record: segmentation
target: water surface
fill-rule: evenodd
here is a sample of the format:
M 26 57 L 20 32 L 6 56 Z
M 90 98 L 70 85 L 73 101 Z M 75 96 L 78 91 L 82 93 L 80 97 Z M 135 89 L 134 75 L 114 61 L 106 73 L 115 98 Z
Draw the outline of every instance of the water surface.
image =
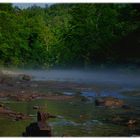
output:
M 62 94 L 68 96 L 76 96 L 73 100 L 66 101 L 39 99 L 28 102 L 20 101 L 20 102 L 4 99 L 0 99 L 1 102 L 12 109 L 16 111 L 25 113 L 33 116 L 32 120 L 18 121 L 10 120 L 6 118 L 0 118 L 0 125 L 1 123 L 0 132 L 0 136 L 21 136 L 27 126 L 32 122 L 36 121 L 36 111 L 31 108 L 35 105 L 40 105 L 46 107 L 46 111 L 47 111 L 53 114 L 61 116 L 60 118 L 52 119 L 49 122 L 52 127 L 53 132 L 53 136 L 131 136 L 135 133 L 134 129 L 130 128 L 126 125 L 121 125 L 111 123 L 106 121 L 120 114 L 127 114 L 128 113 L 131 118 L 132 113 L 137 119 L 140 114 L 140 93 L 140 79 L 139 74 L 134 73 L 114 72 L 89 71 L 67 71 L 63 70 L 39 71 L 24 71 L 24 72 L 33 76 L 33 81 L 59 81 L 60 85 L 64 85 L 60 82 L 69 82 L 71 83 L 68 83 L 70 87 L 60 88 L 56 87 L 52 89 L 47 86 L 47 88 L 37 87 L 38 91 L 48 94 L 48 91 L 52 91 L 56 94 Z M 96 107 L 94 103 L 94 99 L 102 97 L 114 97 L 123 100 L 128 104 L 134 108 L 131 110 L 125 110 L 121 108 L 112 108 Z M 72 83 L 82 83 L 84 87 L 79 87 Z M 87 98 L 89 100 L 84 101 L 80 99 L 83 97 Z

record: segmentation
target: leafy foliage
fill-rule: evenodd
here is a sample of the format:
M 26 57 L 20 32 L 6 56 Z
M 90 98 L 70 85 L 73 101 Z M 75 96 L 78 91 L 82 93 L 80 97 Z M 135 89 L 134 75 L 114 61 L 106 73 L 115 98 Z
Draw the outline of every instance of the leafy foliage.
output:
M 65 66 L 80 66 L 84 67 L 91 66 L 99 64 L 107 64 L 120 63 L 120 61 L 125 60 L 129 63 L 138 63 L 139 65 L 140 56 L 135 57 L 134 54 L 138 54 L 132 49 L 135 48 L 131 42 L 131 45 L 123 46 L 119 44 L 120 47 L 116 46 L 120 41 L 121 43 L 124 37 L 126 41 L 127 36 L 131 36 L 131 32 L 135 37 L 135 32 L 139 31 L 140 25 L 139 18 L 140 14 L 138 9 L 134 5 L 130 4 L 53 4 L 52 6 L 43 8 L 35 6 L 25 9 L 20 9 L 17 7 L 13 7 L 12 4 L 0 4 L 0 64 L 8 66 L 19 66 L 42 67 Z M 126 50 L 130 47 L 133 51 L 133 56 Z M 138 41 L 140 38 L 139 33 L 136 39 L 137 45 L 138 49 Z M 124 47 L 125 49 L 125 55 L 124 52 Z

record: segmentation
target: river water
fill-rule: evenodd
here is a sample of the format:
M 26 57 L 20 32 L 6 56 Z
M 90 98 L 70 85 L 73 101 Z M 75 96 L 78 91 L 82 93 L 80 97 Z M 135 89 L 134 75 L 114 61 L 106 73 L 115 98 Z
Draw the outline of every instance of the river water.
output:
M 35 100 L 28 102 L 24 102 L 11 101 L 3 100 L 2 102 L 9 106 L 11 108 L 17 111 L 22 112 L 29 114 L 35 115 L 37 113 L 32 108 L 32 106 L 37 105 L 47 106 L 47 111 L 62 117 L 55 119 L 51 119 L 49 123 L 52 127 L 53 132 L 53 136 L 129 136 L 138 135 L 138 129 L 140 125 L 131 127 L 129 127 L 125 124 L 115 124 L 109 121 L 114 117 L 123 115 L 127 116 L 131 119 L 135 118 L 139 118 L 140 112 L 140 76 L 139 72 L 125 71 L 113 71 L 109 70 L 103 71 L 97 71 L 73 70 L 28 70 L 24 70 L 20 71 L 18 70 L 14 73 L 23 73 L 31 75 L 33 81 L 51 81 L 68 82 L 82 84 L 87 86 L 87 88 L 81 88 L 78 90 L 79 94 L 77 94 L 77 89 L 75 85 L 72 89 L 66 87 L 61 90 L 57 88 L 52 91 L 58 92 L 67 96 L 77 96 L 73 100 L 67 101 L 62 101 L 56 100 L 52 101 L 43 99 Z M 25 129 L 25 128 L 31 121 L 11 121 L 4 118 L 0 118 L 0 122 L 2 127 L 0 129 L 0 136 L 20 136 Z M 118 98 L 124 101 L 133 108 L 129 110 L 125 110 L 121 108 L 113 108 L 95 107 L 94 100 L 99 97 L 107 97 L 109 96 Z M 88 100 L 81 100 L 82 96 Z M 52 90 L 47 87 L 46 94 L 48 90 Z M 36 120 L 35 116 L 32 121 Z M 11 127 L 13 128 L 11 131 Z

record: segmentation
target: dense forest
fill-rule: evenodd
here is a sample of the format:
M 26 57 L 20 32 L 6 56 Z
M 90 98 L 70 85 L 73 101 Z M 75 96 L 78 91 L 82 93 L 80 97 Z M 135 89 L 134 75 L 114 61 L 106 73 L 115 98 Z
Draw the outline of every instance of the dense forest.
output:
M 124 65 L 133 64 L 138 66 L 140 63 L 140 20 L 140 16 L 139 5 L 133 4 L 54 4 L 50 6 L 46 5 L 44 9 L 35 5 L 31 7 L 25 9 L 21 9 L 10 4 L 0 4 L 0 65 L 3 66 L 28 67 L 39 68 L 62 67 L 88 67 L 98 65 L 98 66 L 107 65 Z

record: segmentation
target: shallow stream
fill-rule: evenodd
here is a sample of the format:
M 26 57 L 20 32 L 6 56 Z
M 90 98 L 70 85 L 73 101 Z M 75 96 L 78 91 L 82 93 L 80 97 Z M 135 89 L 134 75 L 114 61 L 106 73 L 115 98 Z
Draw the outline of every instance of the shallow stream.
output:
M 118 83 L 118 78 L 113 78 L 115 82 L 108 81 L 102 80 L 101 75 L 97 81 L 94 78 L 86 82 L 86 77 L 82 76 L 85 78 L 77 82 L 79 82 L 86 85 L 90 85 L 88 88 L 78 89 L 74 87 L 71 89 L 67 88 L 61 89 L 53 89 L 53 92 L 58 92 L 63 95 L 70 96 L 76 96 L 71 100 L 62 101 L 60 100 L 54 100 L 40 99 L 27 102 L 28 101 L 22 101 L 22 102 L 3 99 L 0 99 L 0 101 L 13 110 L 25 113 L 33 116 L 31 120 L 24 120 L 19 121 L 11 120 L 7 118 L 0 118 L 0 136 L 21 136 L 27 126 L 32 122 L 36 121 L 36 112 L 32 107 L 36 105 L 44 106 L 48 112 L 55 115 L 59 115 L 59 118 L 54 119 L 50 119 L 49 123 L 52 127 L 53 136 L 112 136 L 131 136 L 140 134 L 140 123 L 135 126 L 129 127 L 123 124 L 115 124 L 108 121 L 114 117 L 124 115 L 130 118 L 140 118 L 140 88 L 139 79 L 137 76 L 135 80 L 128 79 L 132 76 L 120 76 L 121 77 L 120 83 Z M 96 98 L 103 97 L 107 97 L 109 96 L 117 98 L 125 101 L 127 105 L 133 107 L 129 110 L 121 108 L 113 108 L 97 107 L 94 102 Z M 35 72 L 32 74 L 34 78 L 33 80 L 38 81 L 42 79 L 45 80 L 67 81 L 71 81 L 70 78 L 60 79 L 59 78 L 45 79 L 42 74 L 39 79 L 39 75 L 35 76 Z M 52 89 L 46 88 L 45 90 L 38 86 L 38 90 L 42 91 L 47 93 L 48 89 L 50 92 Z M 72 82 L 76 82 L 75 78 Z M 30 71 L 26 73 L 31 74 Z M 125 77 L 127 77 L 126 79 L 122 79 Z M 134 81 L 137 83 L 134 85 Z M 83 98 L 87 100 L 82 100 Z M 89 73 L 89 77 L 91 76 Z M 107 79 L 107 74 L 106 77 Z

